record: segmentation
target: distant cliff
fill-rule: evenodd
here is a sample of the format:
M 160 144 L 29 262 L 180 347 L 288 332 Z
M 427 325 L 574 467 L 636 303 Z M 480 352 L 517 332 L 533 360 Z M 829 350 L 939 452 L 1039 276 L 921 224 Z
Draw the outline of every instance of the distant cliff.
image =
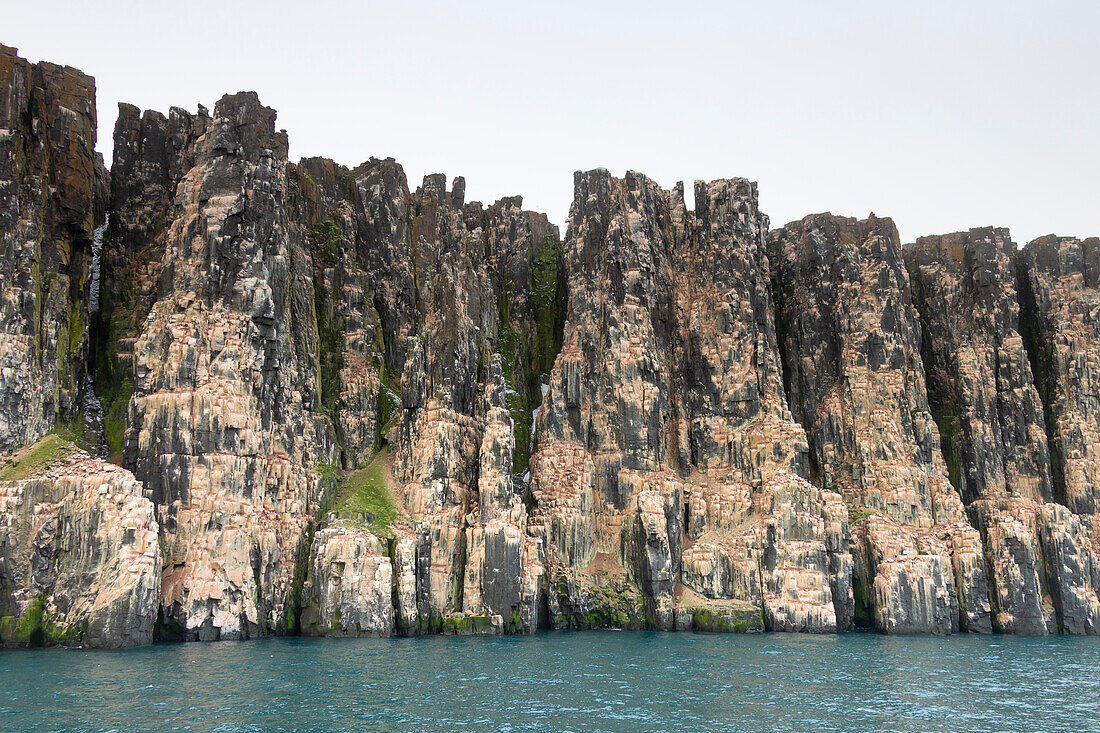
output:
M 121 646 L 164 640 L 237 639 L 276 634 L 335 636 L 534 632 L 540 628 L 644 628 L 711 631 L 1099 633 L 1100 531 L 1094 524 L 1100 481 L 1100 242 L 1046 236 L 1018 250 L 1004 228 L 921 238 L 903 248 L 892 221 L 817 214 L 774 230 L 758 206 L 757 185 L 740 178 L 695 183 L 695 208 L 639 173 L 578 172 L 565 236 L 516 196 L 488 205 L 465 201 L 465 181 L 432 174 L 412 190 L 396 161 L 372 159 L 351 170 L 321 157 L 288 162 L 288 139 L 254 92 L 226 95 L 210 110 L 155 112 L 121 104 L 110 173 L 96 155 L 95 82 L 75 69 L 27 62 L 0 45 L 0 590 L 0 642 Z

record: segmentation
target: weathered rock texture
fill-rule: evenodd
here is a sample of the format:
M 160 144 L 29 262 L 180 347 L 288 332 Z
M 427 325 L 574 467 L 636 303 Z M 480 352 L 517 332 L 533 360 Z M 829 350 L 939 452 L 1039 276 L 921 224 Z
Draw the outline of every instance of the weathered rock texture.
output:
M 333 417 L 346 468 L 365 465 L 381 444 L 388 443 L 395 457 L 393 480 L 402 517 L 391 542 L 397 563 L 396 628 L 403 633 L 454 628 L 474 618 L 514 632 L 536 628 L 537 541 L 527 536 L 522 482 L 512 476 L 525 468 L 531 435 L 531 412 L 541 398 L 540 374 L 550 368 L 558 347 L 554 325 L 564 296 L 557 231 L 541 215 L 524 211 L 519 197 L 505 199 L 487 208 L 464 201 L 464 181 L 458 177 L 448 192 L 444 176 L 428 176 L 415 192 L 409 192 L 402 169 L 392 160 L 373 159 L 351 171 L 324 159 L 307 159 L 296 166 L 299 228 L 310 236 L 314 264 L 323 404 Z
M 331 431 L 320 410 L 315 349 L 298 334 L 314 332 L 312 273 L 307 249 L 294 239 L 287 215 L 286 134 L 274 130 L 275 111 L 262 107 L 254 93 L 223 96 L 211 116 L 174 110 L 169 120 L 147 113 L 139 124 L 134 111 L 123 108 L 116 135 L 116 158 L 140 172 L 134 186 L 124 179 L 115 184 L 112 209 L 117 212 L 105 246 L 112 253 L 105 264 L 117 298 L 104 300 L 104 317 L 113 331 L 109 341 L 131 344 L 131 371 L 118 381 L 132 385 L 123 433 L 124 462 L 146 485 L 158 507 L 164 548 L 163 619 L 165 635 L 201 639 L 240 638 L 266 633 L 289 623 L 287 603 L 298 549 L 321 498 L 319 476 L 308 468 L 329 455 Z
M 109 225 L 101 255 L 99 306 L 94 323 L 95 385 L 104 409 L 107 439 L 114 460 L 122 461 L 126 413 L 134 387 L 134 344 L 155 301 L 159 298 L 167 234 L 177 187 L 195 163 L 195 140 L 210 124 L 209 115 L 202 107 L 196 116 L 174 107 L 167 117 L 155 111 L 140 112 L 135 106 L 121 103 L 114 131 L 113 172 L 109 209 Z
M 379 538 L 367 531 L 350 527 L 332 526 L 319 531 L 314 535 L 309 562 L 309 577 L 303 591 L 306 609 L 301 620 L 301 630 L 304 635 L 350 636 L 391 636 L 394 632 L 394 607 L 392 596 L 395 582 L 392 562 Z
M 96 163 L 95 80 L 75 69 L 47 63 L 32 64 L 17 56 L 15 49 L 0 44 L 0 454 L 34 442 L 61 421 L 78 423 L 87 345 L 87 287 L 97 191 L 101 196 L 105 173 Z
M 961 628 L 974 631 L 990 630 L 989 603 L 980 537 L 967 521 L 962 501 L 948 479 L 938 431 L 928 407 L 921 353 L 921 328 L 911 300 L 908 278 L 896 229 L 889 219 L 856 220 L 824 214 L 811 216 L 773 233 L 770 244 L 776 275 L 777 318 L 792 409 L 808 433 L 813 474 L 822 485 L 843 495 L 854 518 L 853 538 L 856 549 L 857 615 L 881 631 L 948 633 Z
M 162 638 L 213 640 L 282 633 L 349 636 L 430 633 L 529 633 L 540 627 L 828 631 L 864 625 L 886 632 L 1096 633 L 1100 625 L 1100 552 L 1094 518 L 1100 494 L 1100 241 L 1043 237 L 1018 256 L 1006 230 L 988 229 L 921 239 L 904 253 L 891 220 L 811 216 L 770 234 L 753 184 L 741 178 L 696 183 L 694 212 L 685 207 L 683 186 L 665 191 L 641 174 L 577 173 L 567 237 L 513 196 L 488 206 L 466 202 L 464 179 L 430 175 L 413 191 L 395 160 L 373 158 L 351 170 L 321 157 L 288 163 L 288 138 L 253 92 L 224 96 L 211 111 L 156 113 L 121 104 L 110 175 L 96 157 L 94 82 L 74 69 L 26 62 L 0 45 L 0 454 L 10 453 L 57 429 L 89 441 L 129 471 L 85 457 L 18 483 L 1 483 L 0 610 L 5 640 L 122 645 Z
M 564 247 L 569 297 L 563 343 L 538 420 L 531 478 L 537 504 L 531 531 L 545 543 L 550 623 L 563 627 L 623 626 L 690 627 L 695 619 L 722 618 L 755 629 L 761 617 L 771 629 L 824 631 L 848 627 L 852 615 L 851 572 L 846 515 L 837 495 L 809 484 L 805 434 L 786 409 L 771 311 L 768 262 L 764 249 L 768 220 L 758 211 L 756 186 L 740 178 L 696 184 L 696 211 L 685 209 L 682 187 L 666 192 L 644 176 L 630 172 L 621 180 L 599 169 L 575 176 L 575 197 Z
M 1100 282 L 1100 239 L 1078 239 L 1050 236 L 1031 242 L 1021 254 L 1019 272 L 1022 312 L 1036 384 L 1043 402 L 1051 458 L 1052 494 L 1058 505 L 1044 506 L 1039 536 L 1060 630 L 1067 633 L 1100 633 L 1100 605 L 1097 600 L 1100 583 L 1100 539 L 1095 517 L 1100 495 L 1100 404 L 1097 399 L 1100 382 Z
M 143 496 L 142 487 L 130 472 L 80 453 L 41 476 L 25 480 L 0 482 L 0 641 L 7 645 L 46 644 L 78 644 L 95 647 L 114 647 L 146 644 L 152 640 L 160 592 L 160 561 L 157 524 L 152 502 Z
M 1006 633 L 1042 634 L 1054 629 L 1053 610 L 1040 542 L 1042 504 L 1051 499 L 1052 487 L 1042 404 L 1033 383 L 1032 370 L 1020 332 L 1015 269 L 1016 247 L 1005 229 L 984 228 L 937 237 L 924 237 L 906 248 L 906 261 L 912 275 L 913 298 L 921 318 L 923 338 L 922 353 L 927 373 L 930 408 L 938 425 L 951 480 L 969 506 L 971 516 L 982 533 L 994 629 Z

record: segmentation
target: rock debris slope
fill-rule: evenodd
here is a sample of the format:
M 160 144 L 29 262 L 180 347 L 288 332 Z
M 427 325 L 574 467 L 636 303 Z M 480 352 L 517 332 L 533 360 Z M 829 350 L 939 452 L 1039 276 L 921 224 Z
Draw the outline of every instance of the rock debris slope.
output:
M 288 138 L 253 92 L 226 95 L 212 109 L 159 113 L 121 104 L 110 174 L 97 159 L 94 81 L 75 69 L 27 62 L 0 46 L 0 577 L 0 643 L 124 646 L 160 639 L 215 640 L 278 634 L 381 636 L 432 633 L 529 633 L 543 627 L 826 632 L 868 627 L 889 633 L 1097 633 L 1100 622 L 1100 553 L 1094 520 L 1100 464 L 1098 241 L 1046 237 L 1018 252 L 1005 229 L 982 229 L 920 240 L 903 249 L 891 220 L 814 215 L 771 232 L 753 183 L 737 178 L 696 183 L 693 211 L 680 184 L 668 191 L 639 173 L 577 172 L 566 237 L 516 196 L 488 205 L 466 201 L 464 179 L 430 174 L 413 190 L 395 160 L 373 158 L 352 169 L 320 157 L 288 162 Z

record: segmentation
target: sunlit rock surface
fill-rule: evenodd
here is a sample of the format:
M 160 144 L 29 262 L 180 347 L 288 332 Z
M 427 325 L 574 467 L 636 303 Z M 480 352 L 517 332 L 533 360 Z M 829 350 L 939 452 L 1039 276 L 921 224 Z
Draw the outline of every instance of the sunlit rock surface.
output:
M 936 424 L 928 406 L 921 352 L 921 327 L 910 294 L 910 284 L 897 231 L 890 219 L 857 220 L 820 213 L 787 225 L 771 235 L 770 250 L 776 274 L 777 319 L 792 410 L 809 434 L 812 473 L 822 486 L 840 493 L 848 504 L 856 538 L 857 614 L 881 631 L 943 633 L 959 630 L 988 631 L 990 626 L 987 584 L 978 532 L 969 525 L 958 491 L 950 484 Z
M 756 186 L 741 178 L 696 184 L 696 211 L 685 208 L 682 187 L 669 192 L 633 171 L 620 180 L 602 169 L 575 175 L 575 196 L 564 246 L 569 298 L 562 351 L 550 376 L 550 387 L 538 417 L 531 481 L 537 503 L 531 531 L 544 542 L 547 570 L 547 603 L 551 624 L 562 627 L 641 626 L 672 628 L 690 616 L 754 608 L 770 629 L 822 631 L 848 627 L 852 614 L 851 571 L 845 515 L 830 509 L 831 494 L 809 484 L 806 436 L 786 408 L 771 310 L 769 265 L 764 249 L 768 220 L 758 212 Z
M 152 502 L 143 495 L 142 487 L 130 472 L 76 450 L 37 476 L 13 481 L 0 481 L 0 640 L 4 645 L 59 644 L 99 647 L 122 647 L 151 643 L 160 593 L 160 559 L 157 523 Z

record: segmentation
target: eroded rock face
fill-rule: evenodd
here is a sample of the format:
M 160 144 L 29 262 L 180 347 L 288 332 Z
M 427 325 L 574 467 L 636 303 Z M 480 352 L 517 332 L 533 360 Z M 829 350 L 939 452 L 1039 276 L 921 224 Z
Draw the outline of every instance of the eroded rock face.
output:
M 319 477 L 308 468 L 329 455 L 331 431 L 320 411 L 315 357 L 294 334 L 314 329 L 312 306 L 312 274 L 306 249 L 293 239 L 287 220 L 286 135 L 274 129 L 275 112 L 260 105 L 255 93 L 224 96 L 211 116 L 173 112 L 168 121 L 148 113 L 141 123 L 143 147 L 134 152 L 134 113 L 121 116 L 116 145 L 153 186 L 115 184 L 113 209 L 118 212 L 116 231 L 109 241 L 115 264 L 137 255 L 137 272 L 114 274 L 116 282 L 128 273 L 142 285 L 131 290 L 152 301 L 132 343 L 132 391 L 125 424 L 124 461 L 146 485 L 159 509 L 164 547 L 163 614 L 166 635 L 197 639 L 240 638 L 269 633 L 288 622 L 287 601 L 298 547 L 321 497 Z M 166 130 L 162 138 L 144 132 Z
M 1052 469 L 1053 503 L 1042 507 L 1040 537 L 1060 629 L 1066 633 L 1099 633 L 1100 619 L 1097 602 L 1100 548 L 1095 517 L 1098 503 L 1100 470 L 1100 412 L 1094 395 L 1100 380 L 1100 334 L 1096 320 L 1100 306 L 1100 284 L 1096 276 L 1100 255 L 1100 240 L 1049 236 L 1034 240 L 1025 248 L 1020 259 L 1021 307 L 1037 387 L 1044 405 Z
M 78 421 L 87 352 L 87 284 L 97 202 L 102 216 L 102 167 L 97 177 L 95 86 L 92 78 L 75 69 L 47 63 L 30 64 L 9 47 L 0 45 L 0 453 L 7 453 L 34 442 L 61 421 Z
M 0 640 L 7 645 L 44 644 L 77 644 L 94 647 L 120 647 L 151 643 L 160 596 L 160 561 L 157 523 L 152 502 L 143 496 L 142 487 L 130 472 L 81 453 L 42 475 L 26 480 L 0 482 L 0 617 Z
M 966 502 L 997 496 L 1019 497 L 1041 502 L 1050 500 L 1052 494 L 1048 454 L 1041 402 L 1033 383 L 1030 364 L 1019 329 L 1019 310 L 1015 285 L 1016 247 L 1006 229 L 985 228 L 937 237 L 923 237 L 906 249 L 906 261 L 911 271 L 914 301 L 921 315 L 930 407 L 940 428 L 943 453 L 949 457 L 951 477 Z
M 394 632 L 394 606 L 392 600 L 394 581 L 392 563 L 381 540 L 369 532 L 350 527 L 330 526 L 317 532 L 313 540 L 309 564 L 309 576 L 303 589 L 305 609 L 301 621 L 301 631 L 307 635 L 344 636 L 392 636 Z
M 552 359 L 537 340 L 539 324 L 529 322 L 538 301 L 538 257 L 548 250 L 553 259 L 558 237 L 542 216 L 521 211 L 519 198 L 505 200 L 484 211 L 479 204 L 464 204 L 464 182 L 458 178 L 448 193 L 442 176 L 428 176 L 412 197 L 412 270 L 417 273 L 415 335 L 408 338 L 401 385 L 401 415 L 395 434 L 397 449 L 394 472 L 402 488 L 402 504 L 416 528 L 420 628 L 437 629 L 445 615 L 461 612 L 500 618 L 514 630 L 533 630 L 536 620 L 534 589 L 538 584 L 537 543 L 526 538 L 526 511 L 521 502 L 523 488 L 513 480 L 517 442 L 529 440 L 526 419 L 518 428 L 511 411 L 528 404 L 509 400 L 509 394 L 529 395 L 538 389 L 537 361 Z M 557 288 L 558 271 L 552 266 L 552 287 Z
M 484 420 L 479 458 L 478 491 L 475 504 L 467 518 L 465 573 L 462 604 L 463 610 L 477 616 L 499 616 L 502 627 L 509 632 L 530 633 L 536 631 L 538 620 L 538 594 L 543 572 L 537 540 L 527 534 L 527 509 L 516 487 L 512 472 L 515 446 L 514 427 L 506 405 L 506 387 L 499 356 L 491 358 L 484 399 Z
M 288 164 L 286 136 L 252 92 L 225 96 L 212 111 L 158 113 L 121 105 L 110 176 L 95 154 L 94 82 L 74 69 L 27 62 L 0 45 L 0 455 L 80 417 L 91 379 L 102 406 L 106 451 L 134 473 L 82 456 L 33 479 L 0 484 L 0 610 L 4 640 L 124 646 L 163 637 L 212 640 L 285 632 L 347 636 L 428 633 L 528 633 L 539 627 L 826 631 L 866 624 L 886 632 L 1096 633 L 1100 627 L 1100 548 L 1094 523 L 1100 480 L 1100 410 L 1097 406 L 1100 240 L 1042 237 L 1018 257 L 1006 230 L 990 228 L 918 240 L 903 253 L 891 221 L 814 215 L 769 235 L 754 184 L 739 178 L 695 184 L 696 210 L 640 174 L 578 173 L 567 239 L 517 197 L 467 204 L 464 179 L 430 175 L 412 192 L 396 161 L 372 159 L 352 170 L 320 157 Z M 381 456 L 386 475 L 371 486 L 396 501 L 392 526 L 341 516 L 340 473 L 366 469 Z M 90 270 L 94 227 L 106 218 L 98 291 Z
M 777 318 L 792 410 L 809 435 L 812 470 L 822 486 L 842 494 L 857 521 L 857 610 L 863 620 L 884 631 L 947 633 L 954 630 L 988 631 L 990 627 L 988 596 L 979 533 L 968 525 L 962 501 L 950 483 L 940 447 L 939 433 L 928 407 L 923 366 L 920 358 L 921 332 L 896 229 L 889 219 L 856 220 L 824 214 L 807 217 L 773 233 L 769 244 L 776 276 Z
M 479 628 L 528 632 L 536 627 L 536 591 L 541 573 L 536 540 L 528 536 L 523 482 L 513 476 L 525 468 L 531 435 L 531 414 L 541 397 L 539 371 L 552 365 L 557 346 L 554 324 L 563 293 L 558 235 L 543 215 L 523 210 L 520 197 L 506 198 L 487 208 L 464 200 L 464 179 L 456 178 L 450 191 L 443 175 L 428 176 L 415 192 L 409 192 L 402 168 L 391 159 L 372 159 L 351 171 L 325 159 L 306 159 L 289 170 L 298 192 L 291 202 L 297 229 L 309 243 L 314 275 L 322 405 L 333 417 L 344 468 L 364 467 L 384 444 L 394 455 L 393 482 L 401 516 L 391 543 L 396 564 L 395 623 L 398 633 Z
M 546 544 L 548 610 L 555 626 L 688 626 L 691 619 L 724 619 L 735 627 L 748 606 L 774 629 L 830 630 L 847 626 L 852 606 L 846 518 L 831 502 L 834 495 L 808 483 L 805 433 L 790 417 L 783 392 L 769 294 L 769 264 L 763 247 L 768 220 L 758 212 L 755 186 L 742 178 L 697 184 L 695 213 L 684 208 L 682 188 L 668 192 L 636 172 L 620 180 L 598 170 L 576 175 L 574 202 L 564 248 L 569 296 L 564 341 L 537 424 L 531 483 L 538 503 L 531 531 Z
M 1049 517 L 1060 514 L 1051 503 L 1053 490 L 1042 403 L 1034 385 L 1032 368 L 1021 333 L 1016 283 L 1016 247 L 1005 229 L 984 228 L 937 237 L 923 237 L 905 250 L 912 277 L 914 298 L 922 318 L 930 407 L 939 425 L 952 479 L 969 505 L 970 514 L 981 531 L 988 570 L 993 628 L 1004 633 L 1039 634 L 1058 631 L 1053 594 L 1061 596 L 1061 573 L 1052 576 L 1046 569 L 1058 558 L 1046 559 L 1041 538 Z M 1074 597 L 1078 589 L 1072 582 L 1066 597 Z M 1072 562 L 1077 560 L 1077 549 L 1071 550 Z
M 167 116 L 153 110 L 143 112 L 130 104 L 120 104 L 114 132 L 114 144 L 108 225 L 100 257 L 101 270 L 99 300 L 95 320 L 95 388 L 104 410 L 108 447 L 114 460 L 122 461 L 127 410 L 134 388 L 134 345 L 155 302 L 162 296 L 160 287 L 176 189 L 195 163 L 195 141 L 210 125 L 209 113 L 202 107 L 196 115 L 174 106 Z

